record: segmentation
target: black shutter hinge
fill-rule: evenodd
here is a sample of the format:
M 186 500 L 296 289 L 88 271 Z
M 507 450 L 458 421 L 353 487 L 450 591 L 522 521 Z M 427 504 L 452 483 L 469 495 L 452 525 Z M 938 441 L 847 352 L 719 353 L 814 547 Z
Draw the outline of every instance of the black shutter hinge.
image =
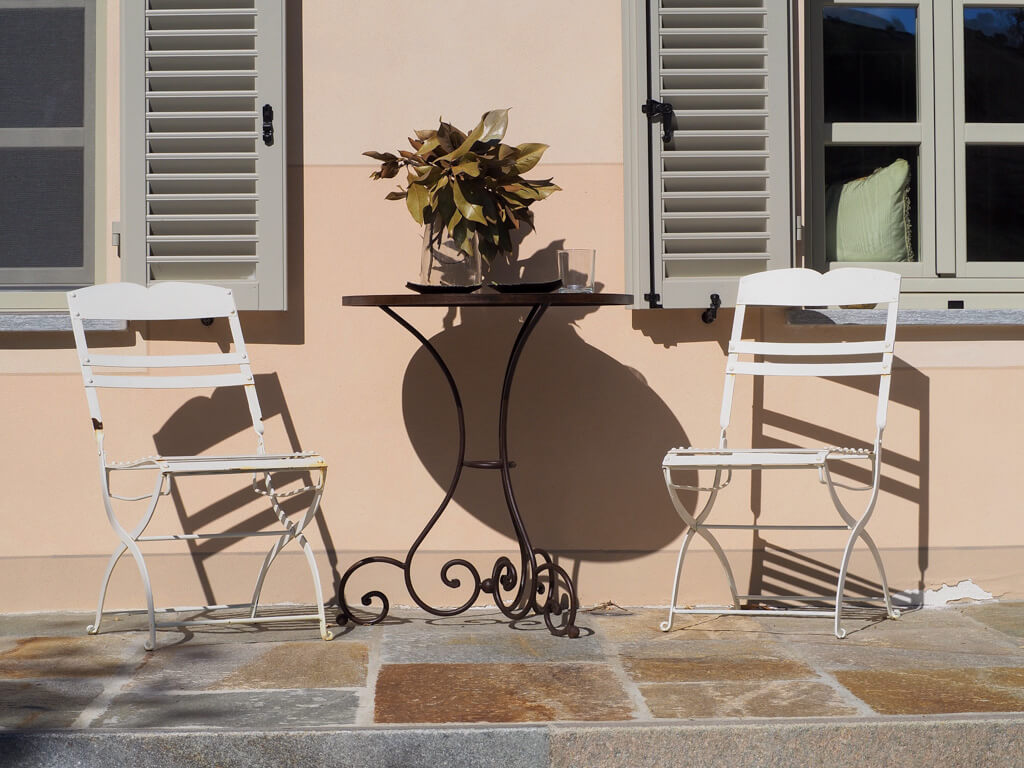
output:
M 641 107 L 643 113 L 647 115 L 650 121 L 661 119 L 663 127 L 663 141 L 666 145 L 671 142 L 673 137 L 675 118 L 675 111 L 671 104 L 652 99 L 648 99 L 646 103 Z
M 649 308 L 663 308 L 661 301 L 660 294 L 651 292 L 643 295 L 644 300 L 649 302 Z

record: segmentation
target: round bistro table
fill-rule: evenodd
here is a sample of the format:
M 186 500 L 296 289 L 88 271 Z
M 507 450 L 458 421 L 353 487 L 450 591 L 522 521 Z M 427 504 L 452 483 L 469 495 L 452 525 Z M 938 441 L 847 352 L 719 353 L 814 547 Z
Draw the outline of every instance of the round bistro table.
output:
M 626 294 L 596 293 L 457 293 L 353 295 L 343 297 L 343 306 L 378 307 L 414 336 L 429 353 L 440 368 L 451 390 L 458 422 L 459 448 L 452 478 L 443 499 L 402 560 L 385 556 L 374 556 L 361 559 L 346 570 L 338 586 L 339 623 L 377 624 L 387 616 L 391 603 L 380 589 L 365 593 L 359 602 L 368 607 L 379 600 L 380 612 L 368 618 L 353 613 L 345 596 L 346 585 L 354 572 L 371 563 L 385 563 L 401 569 L 409 595 L 419 607 L 435 616 L 453 616 L 468 610 L 483 592 L 492 595 L 499 610 L 511 620 L 518 621 L 531 614 L 540 614 L 552 635 L 579 637 L 575 621 L 578 606 L 575 588 L 568 574 L 547 551 L 533 546 L 515 500 L 510 471 L 516 464 L 509 459 L 507 429 L 510 393 L 518 360 L 533 330 L 549 307 L 592 307 L 633 304 L 633 296 Z M 427 338 L 395 311 L 395 307 L 511 307 L 528 307 L 529 311 L 512 346 L 502 383 L 498 420 L 498 459 L 466 460 L 466 432 L 462 401 L 454 378 L 441 356 Z M 450 560 L 441 568 L 441 580 L 448 588 L 459 588 L 466 573 L 472 583 L 471 595 L 460 605 L 449 609 L 430 606 L 417 592 L 411 578 L 411 567 L 414 556 L 453 498 L 464 468 L 494 470 L 500 473 L 502 489 L 519 548 L 519 568 L 507 556 L 498 557 L 489 574 L 482 577 L 475 566 L 463 557 Z M 461 569 L 457 576 L 452 574 L 452 568 Z M 565 599 L 559 599 L 564 589 Z

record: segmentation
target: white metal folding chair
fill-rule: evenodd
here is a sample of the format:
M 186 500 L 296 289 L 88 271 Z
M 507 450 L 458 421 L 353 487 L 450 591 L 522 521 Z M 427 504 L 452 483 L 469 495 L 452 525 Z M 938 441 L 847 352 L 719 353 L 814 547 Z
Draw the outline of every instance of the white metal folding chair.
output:
M 303 532 L 316 515 L 324 489 L 327 465 L 317 453 L 267 454 L 264 443 L 264 425 L 233 296 L 228 289 L 208 285 L 166 282 L 149 288 L 129 283 L 113 283 L 78 289 L 66 294 L 98 451 L 102 492 L 107 516 L 120 541 L 111 556 L 102 581 L 95 620 L 87 629 L 91 635 L 99 631 L 107 588 L 115 566 L 126 551 L 135 559 L 145 590 L 149 627 L 146 650 L 155 648 L 157 627 L 174 627 L 195 624 L 256 623 L 318 619 L 322 639 L 333 639 L 327 625 L 318 570 L 312 550 Z M 234 386 L 243 387 L 256 436 L 256 449 L 253 455 L 217 456 L 151 456 L 122 463 L 109 460 L 104 445 L 104 429 L 97 389 L 151 389 L 219 388 Z M 246 617 L 157 621 L 149 573 L 139 543 L 273 536 L 274 541 L 260 567 Z M 182 533 L 143 535 L 155 513 L 160 497 L 170 493 L 171 481 L 178 476 L 252 474 L 252 491 L 267 498 L 280 527 L 275 530 L 233 530 L 221 533 Z M 234 347 L 234 352 L 206 354 L 143 356 L 93 353 L 88 347 L 83 321 L 94 319 L 147 321 L 153 320 L 227 318 Z M 317 613 L 257 616 L 260 596 L 268 569 L 282 549 L 295 539 L 304 552 L 313 580 Z M 154 475 L 151 493 L 136 496 L 120 496 L 110 490 L 114 473 L 147 471 Z M 115 513 L 113 500 L 149 502 L 138 523 L 129 529 L 122 525 Z M 290 519 L 282 508 L 280 499 L 304 493 L 311 495 L 309 506 L 297 522 Z M 274 474 L 282 472 L 306 474 L 311 484 L 288 490 L 275 489 Z M 207 369 L 216 366 L 226 367 L 231 373 L 192 372 L 169 375 L 137 375 L 137 369 Z M 238 605 L 207 605 L 163 610 L 177 612 L 234 608 Z
M 851 553 L 858 538 L 863 540 L 872 554 L 881 577 L 882 596 L 889 619 L 900 615 L 892 605 L 880 552 L 865 529 L 879 494 L 882 437 L 885 426 L 893 358 L 900 276 L 887 271 L 844 267 L 823 275 L 808 269 L 787 269 L 764 272 L 741 278 L 728 354 L 720 422 L 720 436 L 718 449 L 677 448 L 669 451 L 663 461 L 663 472 L 672 503 L 687 526 L 677 562 L 668 619 L 660 627 L 668 632 L 676 614 L 760 614 L 834 617 L 834 632 L 839 639 L 846 635 L 840 624 L 844 590 Z M 730 419 L 735 382 L 738 375 L 826 377 L 879 376 L 875 437 L 873 448 L 804 448 L 729 449 L 726 434 Z M 747 530 L 849 530 L 848 537 L 838 574 L 834 612 L 799 609 L 759 610 L 741 608 L 741 601 L 759 599 L 774 602 L 832 599 L 828 596 L 788 595 L 770 596 L 738 594 L 731 567 L 722 546 L 711 532 L 716 529 Z M 764 470 L 787 468 L 815 469 L 828 489 L 842 525 L 707 524 L 708 518 L 719 492 L 730 483 L 733 470 Z M 777 343 L 743 340 L 744 319 L 747 306 L 820 307 L 885 303 L 888 307 L 884 339 L 873 341 L 802 343 Z M 728 577 L 734 609 L 676 607 L 683 560 L 695 535 L 700 535 L 715 552 Z M 863 461 L 871 463 L 871 484 L 852 487 L 836 481 L 833 475 L 834 462 Z M 870 492 L 863 514 L 856 516 L 848 511 L 837 494 L 836 487 Z M 674 471 L 714 470 L 713 481 L 707 486 L 674 483 Z M 708 492 L 709 496 L 698 514 L 692 514 L 683 503 L 679 491 Z

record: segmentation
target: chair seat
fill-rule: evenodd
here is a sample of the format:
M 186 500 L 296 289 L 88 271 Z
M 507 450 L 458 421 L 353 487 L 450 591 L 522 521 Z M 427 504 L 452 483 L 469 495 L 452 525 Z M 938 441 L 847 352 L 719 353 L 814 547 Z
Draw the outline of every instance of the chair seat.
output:
M 179 475 L 188 475 L 276 471 L 325 469 L 327 465 L 324 459 L 316 452 L 299 452 L 301 453 L 227 456 L 153 456 L 123 463 L 113 462 L 106 465 L 109 470 L 159 469 L 163 473 Z
M 745 469 L 823 467 L 828 460 L 843 460 L 872 459 L 875 453 L 870 449 L 826 447 L 818 449 L 713 449 L 679 448 L 670 450 L 663 459 L 663 468 L 670 469 L 702 468 L 719 469 Z

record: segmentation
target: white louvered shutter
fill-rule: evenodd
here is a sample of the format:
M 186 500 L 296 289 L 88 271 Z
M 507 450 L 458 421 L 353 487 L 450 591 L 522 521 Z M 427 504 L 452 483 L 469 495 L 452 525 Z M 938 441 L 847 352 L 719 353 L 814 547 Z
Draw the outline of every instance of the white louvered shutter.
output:
M 122 253 L 124 279 L 144 284 L 170 280 L 212 283 L 232 288 L 240 309 L 286 309 L 284 33 L 283 0 L 131 0 L 122 3 L 123 108 L 122 129 Z
M 791 266 L 793 229 L 791 171 L 790 3 L 786 0 L 649 0 L 650 97 L 673 107 L 672 139 L 665 143 L 663 122 L 650 125 L 651 221 L 652 235 L 651 286 L 664 307 L 708 307 L 713 293 L 727 306 L 734 303 L 738 277 L 752 272 Z

